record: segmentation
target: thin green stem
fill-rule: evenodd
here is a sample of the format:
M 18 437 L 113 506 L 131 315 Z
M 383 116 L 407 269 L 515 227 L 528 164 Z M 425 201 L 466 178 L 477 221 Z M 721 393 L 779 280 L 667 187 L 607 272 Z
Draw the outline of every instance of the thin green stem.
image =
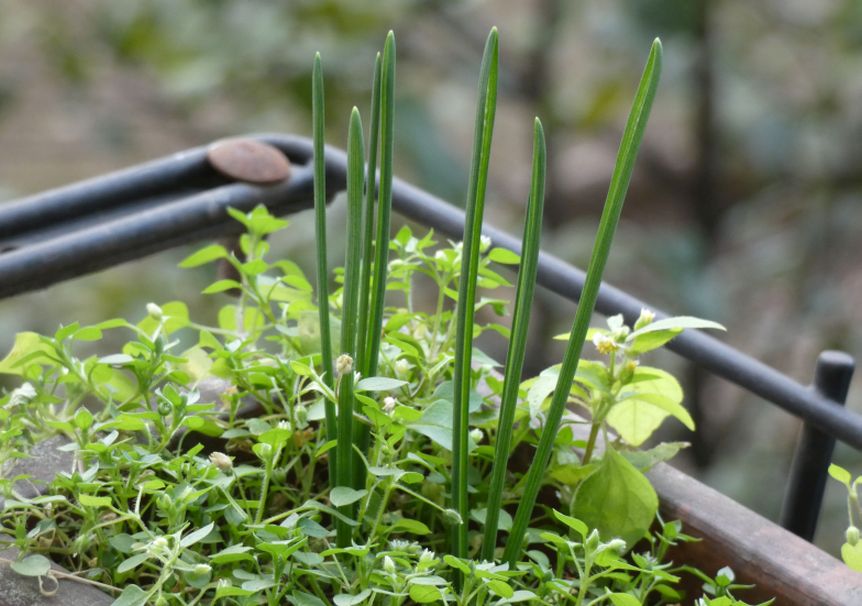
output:
M 362 221 L 363 234 L 361 254 L 362 258 L 360 281 L 360 297 L 358 339 L 357 349 L 359 357 L 357 367 L 364 377 L 368 372 L 367 349 L 369 321 L 369 309 L 371 293 L 371 277 L 374 240 L 374 211 L 377 189 L 377 163 L 381 105 L 381 55 L 379 51 L 376 57 L 372 82 L 371 115 L 370 122 L 365 187 L 365 197 Z
M 356 355 L 356 337 L 361 241 L 361 226 L 364 150 L 362 127 L 359 110 L 354 107 L 351 115 L 348 139 L 347 201 L 348 210 L 343 297 L 343 307 L 341 346 L 338 368 L 340 374 L 338 396 L 338 430 L 336 450 L 336 465 L 338 486 L 353 487 L 353 460 L 354 362 Z M 349 546 L 352 536 L 352 528 L 339 518 L 337 524 L 337 544 L 341 547 Z M 348 517 L 352 514 L 353 507 L 347 505 L 339 511 Z
M 365 358 L 367 376 L 373 376 L 376 372 L 380 346 L 387 275 L 392 197 L 394 138 L 394 93 L 395 71 L 395 40 L 394 33 L 390 31 L 385 41 L 381 71 L 381 153 L 380 182 L 376 229 L 374 273 L 370 309 L 370 320 L 367 331 L 368 339 Z
M 574 322 L 543 431 L 528 473 L 525 489 L 516 513 L 509 541 L 504 552 L 504 559 L 513 565 L 521 553 L 526 532 L 559 427 L 574 377 L 602 279 L 603 272 L 631 177 L 635 160 L 644 133 L 660 75 L 662 50 L 660 41 L 656 39 L 652 46 L 623 135 L 609 189 Z
M 319 323 L 323 377 L 330 389 L 334 389 L 334 376 L 329 311 L 329 299 L 326 230 L 326 176 L 324 142 L 325 136 L 324 85 L 320 54 L 316 53 L 313 66 L 312 90 L 314 189 L 314 197 L 317 264 L 317 279 Z M 324 399 L 327 441 L 336 439 L 337 416 L 334 403 Z M 331 461 L 329 471 L 331 486 L 335 477 L 335 462 Z
M 487 504 L 482 554 L 483 558 L 489 561 L 493 559 L 496 542 L 503 489 L 508 463 L 516 407 L 521 374 L 525 357 L 528 328 L 532 299 L 535 287 L 540 245 L 546 171 L 546 149 L 543 129 L 540 120 L 536 118 L 534 126 L 534 145 L 531 184 L 531 188 L 522 242 L 522 255 L 516 290 L 511 336 L 505 367 L 504 383 L 499 414 L 498 430 Z
M 467 482 L 469 401 L 473 332 L 473 321 L 477 281 L 481 231 L 496 105 L 498 60 L 498 32 L 494 27 L 488 36 L 483 57 L 479 82 L 479 94 L 475 124 L 472 166 L 466 205 L 466 218 L 462 249 L 462 260 L 456 318 L 457 323 L 455 348 L 453 436 L 453 462 L 451 496 L 453 509 L 461 516 L 462 522 L 454 528 L 451 553 L 458 557 L 467 557 L 469 507 Z
M 363 237 L 361 247 L 361 262 L 359 296 L 359 326 L 357 334 L 357 368 L 362 376 L 369 376 L 367 345 L 369 338 L 369 310 L 372 288 L 371 278 L 374 243 L 374 211 L 377 188 L 376 183 L 378 144 L 380 125 L 381 101 L 381 76 L 382 62 L 381 55 L 378 51 L 375 61 L 374 73 L 372 82 L 371 117 L 369 136 L 365 184 L 365 197 L 362 220 Z M 368 428 L 363 424 L 355 424 L 354 429 L 354 442 L 361 453 L 367 453 L 370 435 Z M 360 457 L 354 457 L 354 488 L 360 489 L 364 484 L 364 467 Z

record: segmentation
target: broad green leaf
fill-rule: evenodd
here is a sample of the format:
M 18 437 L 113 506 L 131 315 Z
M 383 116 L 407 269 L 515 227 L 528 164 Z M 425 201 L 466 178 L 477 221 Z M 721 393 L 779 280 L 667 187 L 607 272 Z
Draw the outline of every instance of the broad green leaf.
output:
M 516 253 L 504 248 L 493 248 L 488 254 L 488 258 L 492 261 L 496 263 L 510 265 L 516 265 L 520 263 L 520 256 Z
M 202 291 L 202 294 L 213 294 L 235 289 L 241 289 L 242 285 L 235 280 L 229 279 L 222 279 L 211 284 Z
M 400 531 L 422 536 L 430 534 L 431 531 L 426 524 L 417 520 L 403 518 L 396 521 L 390 526 L 390 530 L 395 531 Z
M 34 577 L 44 576 L 51 570 L 51 563 L 49 559 L 42 555 L 36 554 L 27 556 L 21 560 L 10 562 L 10 568 L 18 574 L 23 576 Z
M 355 595 L 343 594 L 338 594 L 333 597 L 333 600 L 336 606 L 355 606 L 363 603 L 371 594 L 371 589 L 366 589 Z
M 121 594 L 112 602 L 111 606 L 145 606 L 148 598 L 149 594 L 140 587 L 134 584 L 125 585 Z
M 365 489 L 359 490 L 344 486 L 335 486 L 330 493 L 330 502 L 336 507 L 342 507 L 353 503 L 361 499 L 367 492 Z
M 862 572 L 862 541 L 858 541 L 855 545 L 851 545 L 848 543 L 844 543 L 841 548 L 841 555 L 844 562 L 850 569 L 857 571 Z
M 409 590 L 409 595 L 411 599 L 417 603 L 422 604 L 431 603 L 442 600 L 443 596 L 441 591 L 435 586 L 431 585 L 411 584 Z
M 612 593 L 607 595 L 613 605 L 614 606 L 642 606 L 642 602 L 630 594 L 616 593 Z
M 440 399 L 435 401 L 423 411 L 420 419 L 408 423 L 409 428 L 426 436 L 439 445 L 448 450 L 452 450 L 453 412 L 453 406 L 452 401 Z M 468 452 L 476 448 L 472 439 L 468 437 Z
M 377 392 L 394 390 L 408 383 L 406 381 L 385 377 L 369 377 L 360 380 L 355 387 L 355 391 L 370 391 Z
M 652 486 L 645 476 L 615 450 L 611 448 L 606 451 L 596 472 L 584 480 L 576 491 L 573 507 L 573 515 L 590 527 L 598 529 L 603 539 L 608 540 L 615 537 L 623 538 L 630 547 L 647 532 L 655 517 L 658 506 L 658 498 Z
M 486 582 L 489 589 L 495 594 L 504 598 L 509 598 L 514 595 L 514 591 L 509 584 L 504 581 L 497 579 L 492 579 Z
M 191 546 L 207 537 L 212 531 L 214 527 L 214 522 L 210 522 L 209 524 L 182 537 L 179 545 L 184 548 Z
M 213 564 L 222 564 L 237 561 L 252 559 L 252 556 L 246 552 L 253 550 L 252 547 L 238 544 L 234 544 L 220 551 L 209 558 Z
M 300 591 L 296 591 L 286 598 L 293 606 L 326 606 L 324 602 L 312 594 Z
M 32 332 L 22 332 L 16 334 L 15 341 L 11 350 L 7 355 L 0 363 L 0 374 L 22 375 L 24 368 L 17 365 L 21 360 L 32 354 L 45 353 L 51 352 L 52 348 L 47 344 L 43 342 L 39 334 Z M 31 360 L 37 359 L 41 356 L 34 355 Z
M 127 558 L 118 565 L 117 570 L 118 573 L 123 573 L 132 570 L 148 559 L 151 556 L 147 553 L 140 553 Z
M 276 585 L 275 581 L 270 578 L 258 578 L 242 582 L 241 588 L 253 592 L 260 592 L 270 588 Z
M 188 256 L 179 263 L 179 267 L 184 268 L 193 268 L 213 261 L 219 259 L 226 258 L 228 254 L 227 250 L 222 246 L 218 244 L 213 244 L 203 248 Z
M 659 394 L 642 393 L 636 396 L 632 396 L 616 403 L 607 415 L 607 422 L 627 443 L 633 446 L 639 446 L 648 439 L 668 416 L 673 416 L 682 422 L 689 430 L 694 430 L 694 423 L 686 409 L 680 404 L 671 399 Z
M 686 329 L 705 329 L 726 330 L 721 324 L 711 321 L 689 316 L 679 316 L 656 321 L 651 323 L 644 327 L 634 331 L 627 337 L 626 341 L 629 346 L 630 353 L 636 355 L 648 352 L 664 345 Z
M 561 522 L 577 533 L 582 539 L 586 537 L 589 532 L 589 529 L 585 523 L 578 519 L 564 514 L 556 510 L 553 510 L 554 516 Z
M 511 529 L 512 523 L 512 516 L 505 510 L 500 508 L 499 513 L 498 528 L 507 532 Z M 486 523 L 487 511 L 486 507 L 479 509 L 471 510 L 471 518 L 480 524 L 484 525 Z

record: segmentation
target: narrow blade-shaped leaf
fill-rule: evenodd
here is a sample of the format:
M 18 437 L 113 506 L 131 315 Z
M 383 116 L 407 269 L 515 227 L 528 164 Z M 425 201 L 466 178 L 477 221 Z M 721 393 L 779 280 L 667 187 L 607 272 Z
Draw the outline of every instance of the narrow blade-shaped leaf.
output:
M 521 553 L 523 541 L 549 459 L 578 363 L 602 279 L 602 276 L 633 170 L 634 163 L 641 143 L 660 77 L 662 50 L 660 41 L 656 39 L 653 44 L 626 124 L 598 230 L 573 326 L 544 428 L 527 476 L 524 492 L 516 513 L 512 531 L 503 558 L 513 564 Z

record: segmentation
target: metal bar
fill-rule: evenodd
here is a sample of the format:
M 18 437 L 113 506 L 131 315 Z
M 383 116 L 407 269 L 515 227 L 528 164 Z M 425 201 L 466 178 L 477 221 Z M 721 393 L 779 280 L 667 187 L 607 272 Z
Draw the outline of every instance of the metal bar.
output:
M 780 519 L 781 526 L 811 542 L 815 533 L 826 484 L 828 467 L 831 461 L 836 439 L 831 435 L 805 422 L 801 429 L 791 467 Z M 836 351 L 823 351 L 818 358 L 812 390 L 829 399 L 834 407 L 843 407 L 855 367 L 854 359 L 845 353 Z
M 310 176 L 299 171 L 285 184 L 273 186 L 227 185 L 116 220 L 106 224 L 97 221 L 87 229 L 0 255 L 0 296 L 8 296 L 41 287 L 179 244 L 230 232 L 235 227 L 225 218 L 224 207 L 250 208 L 259 202 L 275 206 L 275 212 L 290 212 L 307 207 L 310 200 Z M 833 405 L 829 398 L 811 390 L 774 369 L 700 331 L 690 330 L 681 334 L 666 347 L 763 398 L 862 451 L 862 416 Z M 47 221 L 62 223 L 64 215 L 57 210 L 66 202 L 85 215 L 122 203 L 129 198 L 145 204 L 136 186 L 162 168 L 171 173 L 154 188 L 159 196 L 166 196 L 171 183 L 204 187 L 200 163 L 205 161 L 205 147 L 104 177 L 111 185 L 103 190 L 95 179 L 26 199 L 30 208 L 26 213 L 20 208 L 25 202 L 11 203 L 16 212 L 10 214 L 0 205 L 0 225 L 15 220 L 32 228 L 41 208 L 49 208 Z M 458 240 L 462 235 L 464 216 L 463 211 L 403 181 L 395 179 L 392 204 L 399 213 Z M 549 254 L 540 253 L 538 281 L 542 286 L 572 301 L 577 301 L 583 286 L 585 272 Z M 596 310 L 605 315 L 622 314 L 629 323 L 634 322 L 643 307 L 652 308 L 659 318 L 668 315 L 606 283 L 600 289 Z M 255 137 L 281 149 L 293 163 L 304 164 L 312 157 L 312 144 L 308 138 L 288 135 L 266 134 Z M 328 192 L 343 188 L 347 160 L 343 151 L 327 147 Z M 520 253 L 520 242 L 514 237 L 488 225 L 483 231 L 498 245 Z
M 862 451 L 862 416 L 834 405 L 828 397 L 812 391 L 776 370 L 700 331 L 688 329 L 668 344 L 667 348 L 701 365 L 715 374 L 743 387 Z M 393 205 L 399 212 L 457 240 L 463 228 L 463 212 L 427 193 L 403 182 L 396 182 Z M 583 287 L 585 275 L 583 271 L 547 253 L 539 253 L 538 283 L 550 290 L 576 303 Z M 621 313 L 630 324 L 636 320 L 642 308 L 651 308 L 660 319 L 668 314 L 604 282 L 599 293 L 596 309 L 605 316 Z M 514 237 L 489 225 L 482 232 L 491 238 L 494 244 L 520 254 L 520 242 Z

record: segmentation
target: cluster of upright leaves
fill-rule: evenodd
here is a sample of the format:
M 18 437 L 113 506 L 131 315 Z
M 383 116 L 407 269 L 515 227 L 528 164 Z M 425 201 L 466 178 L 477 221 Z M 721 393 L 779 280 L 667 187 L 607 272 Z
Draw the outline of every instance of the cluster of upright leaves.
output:
M 842 559 L 849 568 L 862 572 L 862 541 L 860 541 L 860 527 L 862 527 L 862 505 L 859 498 L 859 488 L 862 483 L 862 476 L 853 479 L 849 471 L 839 465 L 833 464 L 829 466 L 829 474 L 837 481 L 844 485 L 847 490 L 848 527 L 845 533 L 845 541 L 841 548 Z
M 45 554 L 100 587 L 121 588 L 114 606 L 216 604 L 460 604 L 563 603 L 626 606 L 679 602 L 677 570 L 664 560 L 668 546 L 688 539 L 673 523 L 650 535 L 656 509 L 655 495 L 641 471 L 675 451 L 677 444 L 637 450 L 667 415 L 689 425 L 678 384 L 663 371 L 637 365 L 639 356 L 673 338 L 685 327 L 715 327 L 688 317 L 657 321 L 645 316 L 629 331 L 618 317 L 589 336 L 608 361 L 578 363 L 603 268 L 657 80 L 661 46 L 653 45 L 620 153 L 581 303 L 562 365 L 522 384 L 520 377 L 538 253 L 545 166 L 543 128 L 535 123 L 533 174 L 522 255 L 494 247 L 481 233 L 497 74 L 497 30 L 493 30 L 483 60 L 474 158 L 464 241 L 439 247 L 431 234 L 418 238 L 406 227 L 389 240 L 392 170 L 394 37 L 390 34 L 376 64 L 367 154 L 358 110 L 351 115 L 348 143 L 346 259 L 340 286 L 331 291 L 326 248 L 322 66 L 317 56 L 314 71 L 315 193 L 318 245 L 317 302 L 311 285 L 295 263 L 269 260 L 267 237 L 287 225 L 263 208 L 229 212 L 246 230 L 236 251 L 212 244 L 187 257 L 182 267 L 229 263 L 239 278 L 218 280 L 203 293 L 235 295 L 210 324 L 193 322 L 184 303 L 149 304 L 146 317 L 135 324 L 118 318 L 92 326 L 67 325 L 50 337 L 21 333 L 0 372 L 19 375 L 23 384 L 0 399 L 0 464 L 13 463 L 47 435 L 64 435 L 74 462 L 38 497 L 25 496 L 18 476 L 0 482 L 0 529 L 23 554 L 13 567 L 22 574 L 50 579 Z M 486 313 L 505 314 L 505 302 L 487 294 L 507 282 L 493 264 L 520 265 L 511 331 Z M 496 374 L 499 364 L 473 346 L 474 338 L 487 329 L 511 338 L 503 379 Z M 82 343 L 99 340 L 106 329 L 128 331 L 132 338 L 117 354 L 81 357 Z M 538 448 L 523 477 L 508 465 L 511 456 Z M 415 291 L 421 281 L 433 285 L 432 307 L 417 305 Z M 567 403 L 583 405 L 588 420 L 563 418 Z M 723 581 L 716 578 L 706 600 L 725 599 Z M 538 489 L 549 484 L 559 489 L 536 508 Z M 590 423 L 589 438 L 575 433 L 582 422 Z

